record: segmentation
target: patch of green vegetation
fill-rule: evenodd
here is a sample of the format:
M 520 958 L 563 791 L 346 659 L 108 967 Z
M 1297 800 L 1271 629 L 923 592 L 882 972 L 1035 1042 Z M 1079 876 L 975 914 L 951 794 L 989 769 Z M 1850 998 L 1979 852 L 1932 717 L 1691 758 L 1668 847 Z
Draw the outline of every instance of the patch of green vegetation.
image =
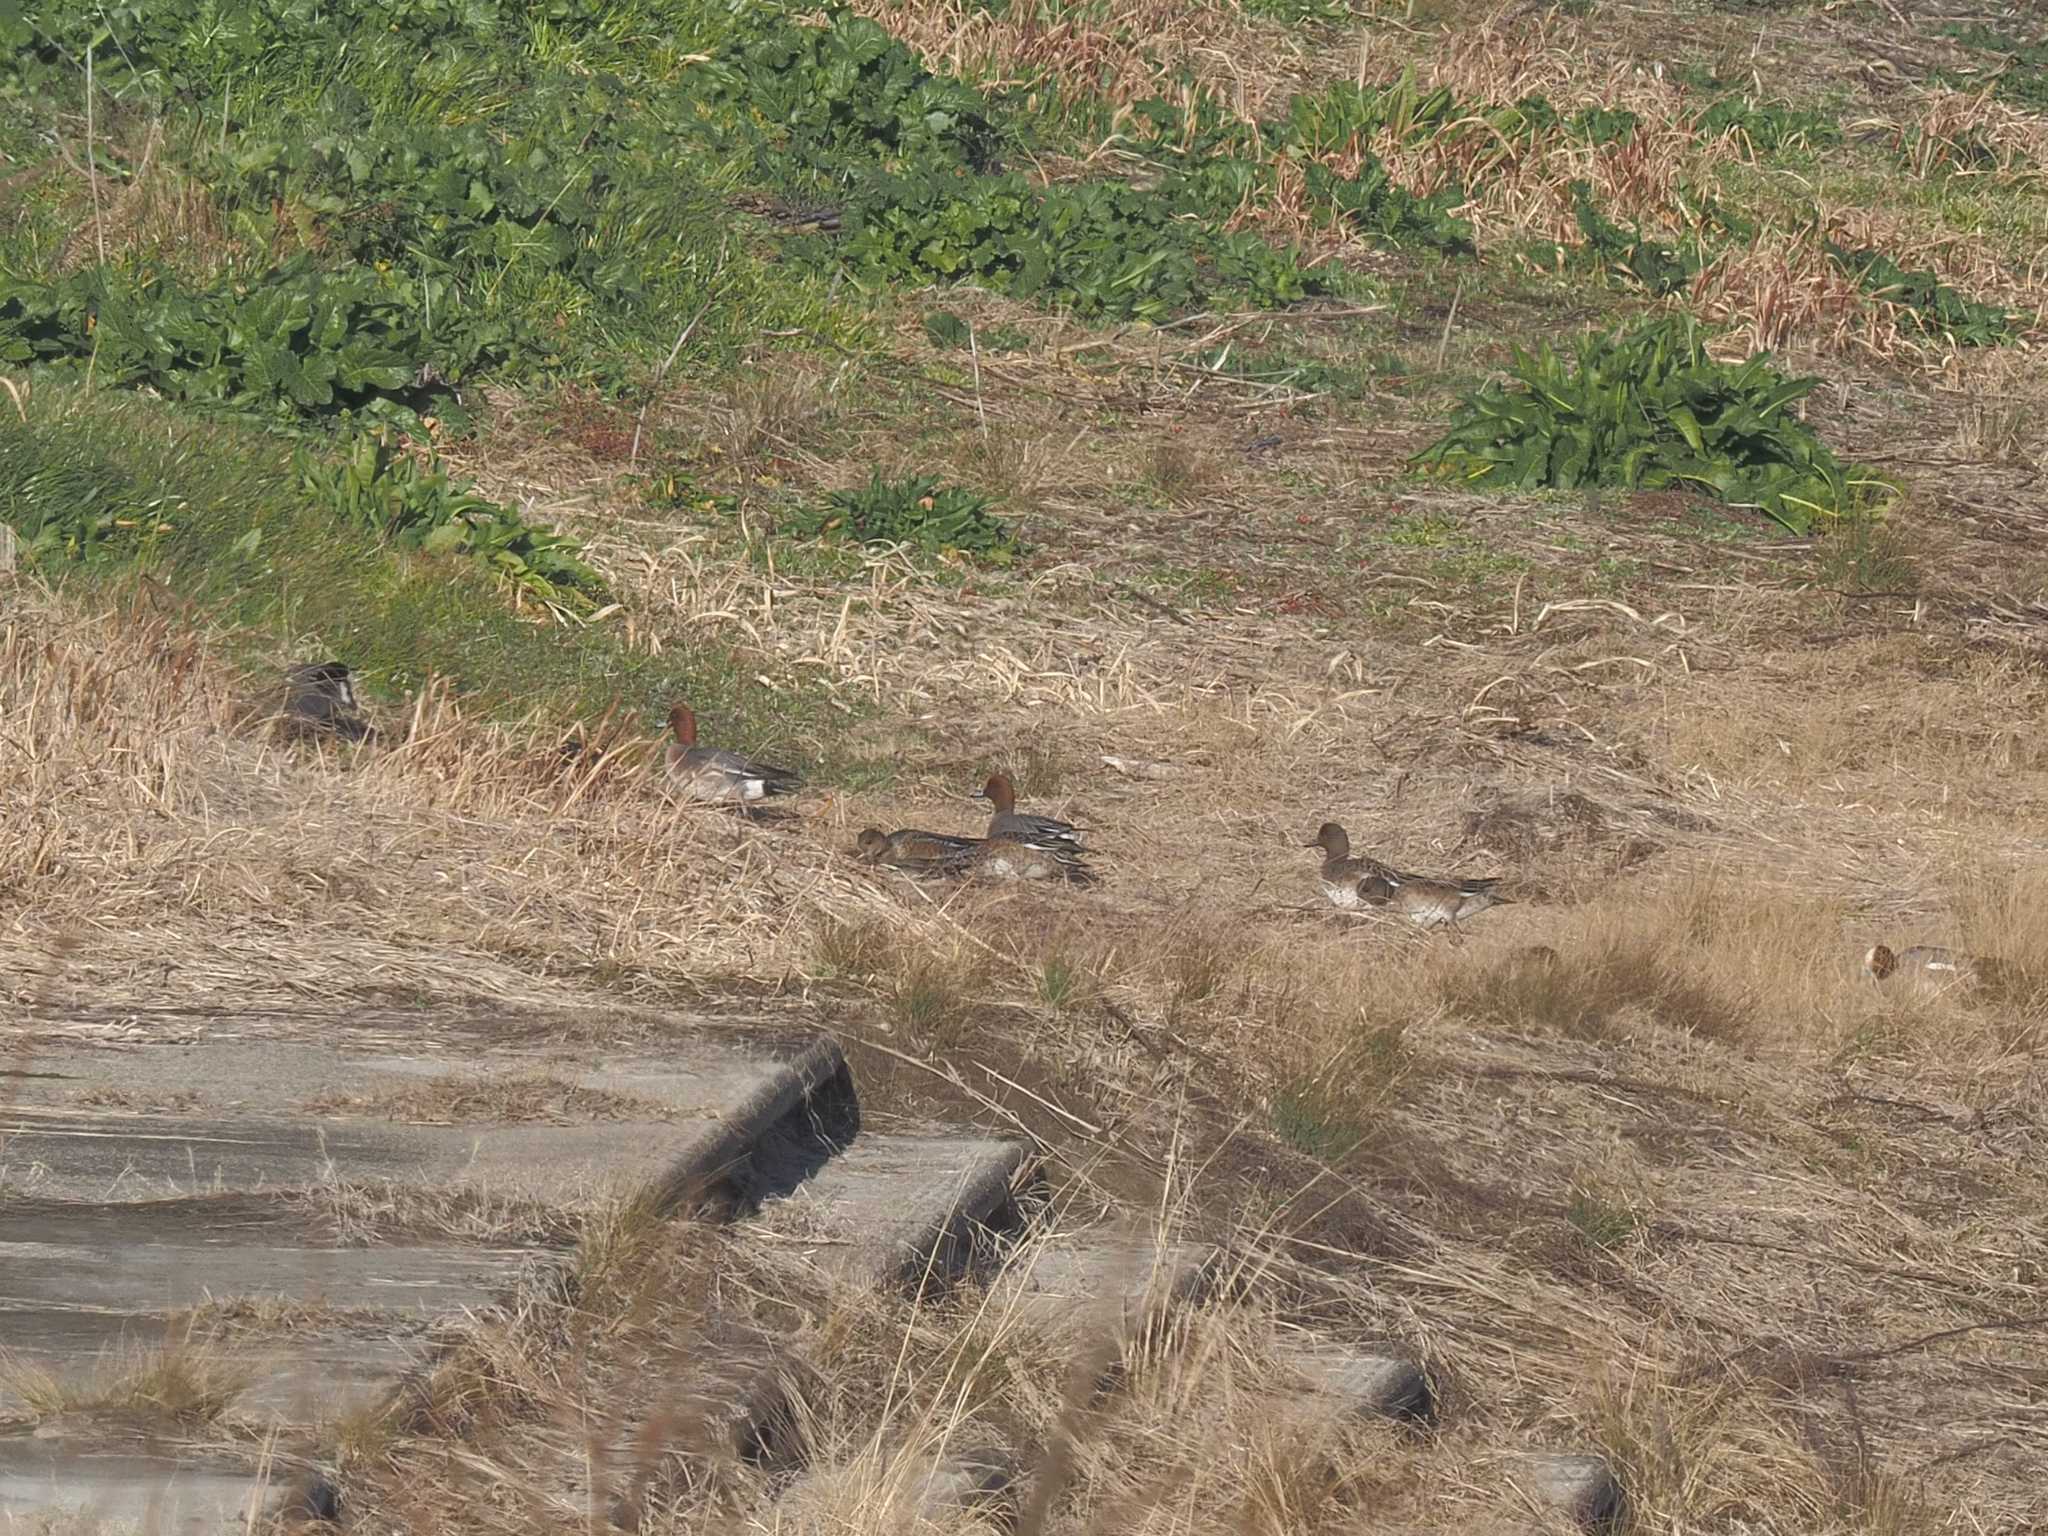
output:
M 1063 955 L 1055 954 L 1044 959 L 1037 973 L 1036 990 L 1041 1002 L 1054 1011 L 1060 1011 L 1073 1005 L 1082 994 L 1085 973 Z
M 830 9 L 825 27 L 805 27 L 776 12 L 754 19 L 710 73 L 716 102 L 733 121 L 725 141 L 749 144 L 757 176 L 773 185 L 832 192 L 844 198 L 843 240 L 807 246 L 823 266 L 843 264 L 872 284 L 971 281 L 1015 297 L 1058 303 L 1089 317 L 1159 319 L 1197 305 L 1227 302 L 1270 308 L 1328 289 L 1328 277 L 1254 235 L 1192 220 L 1181 189 L 1144 189 L 1108 180 L 1048 185 L 1001 169 L 1000 151 L 1025 136 L 1023 120 L 1003 103 L 964 83 L 934 75 L 874 21 Z
M 1867 510 L 1847 519 L 1836 535 L 1828 540 L 1820 552 L 1819 569 L 1822 582 L 1831 589 L 1850 595 L 1909 594 L 1918 587 L 1917 573 L 1910 549 L 1889 520 Z
M 247 646 L 250 662 L 263 665 L 308 634 L 361 672 L 372 689 L 398 692 L 439 676 L 479 704 L 563 716 L 598 714 L 616 702 L 655 721 L 672 698 L 686 697 L 730 739 L 748 748 L 785 750 L 814 741 L 841 719 L 818 692 L 798 684 L 770 693 L 751 680 L 758 669 L 715 644 L 669 645 L 658 657 L 626 644 L 612 625 L 580 623 L 529 603 L 521 609 L 505 602 L 502 583 L 469 555 L 400 547 L 373 527 L 305 494 L 290 455 L 262 431 L 242 423 L 198 421 L 165 402 L 49 384 L 27 399 L 27 421 L 0 410 L 0 516 L 17 525 L 66 516 L 81 498 L 107 511 L 140 512 L 147 524 L 102 536 L 101 559 L 50 570 L 64 587 L 114 590 L 145 571 L 189 597 L 205 617 Z
M 1022 550 L 1011 529 L 991 514 L 992 500 L 958 486 L 944 486 L 937 476 L 917 476 L 886 482 L 877 468 L 867 486 L 831 493 L 824 502 L 801 508 L 783 522 L 783 533 L 822 539 L 849 539 L 865 545 L 904 545 L 929 555 L 962 555 L 989 565 L 1009 565 Z
M 847 190 L 869 167 L 947 166 L 978 174 L 992 170 L 1015 129 L 999 106 L 966 82 L 935 75 L 878 23 L 828 5 L 823 26 L 799 25 L 774 6 L 748 11 L 735 37 L 707 73 L 709 99 L 751 134 L 758 173 L 773 183 L 789 184 L 808 173 L 824 184 Z
M 1575 220 L 1585 240 L 1579 254 L 1607 271 L 1625 273 L 1656 297 L 1677 293 L 1690 284 L 1706 261 L 1700 248 L 1682 249 L 1646 238 L 1639 227 L 1624 228 L 1602 215 L 1593 204 L 1591 185 L 1581 180 L 1571 184 Z
M 1404 547 L 1433 548 L 1446 547 L 1461 535 L 1456 521 L 1433 514 L 1424 513 L 1398 518 L 1388 525 L 1384 535 L 1387 542 Z
M 425 464 L 404 451 L 396 434 L 388 429 L 360 435 L 340 463 L 325 463 L 301 450 L 296 463 L 302 487 L 353 523 L 361 524 L 400 549 L 417 549 L 431 555 L 466 552 L 520 591 L 548 605 L 587 617 L 608 596 L 598 575 L 580 559 L 577 542 L 522 519 L 509 509 L 478 494 L 470 482 L 457 482 L 435 464 Z
M 1270 1110 L 1274 1129 L 1281 1140 L 1309 1156 L 1325 1162 L 1339 1162 L 1362 1143 L 1365 1134 L 1341 1098 L 1317 1082 L 1288 1083 L 1275 1093 Z
M 538 32 L 519 11 L 482 0 L 395 0 L 309 10 L 247 0 L 166 0 L 106 16 L 52 6 L 28 11 L 31 42 L 0 64 L 0 79 L 47 117 L 79 109 L 88 54 L 108 131 L 98 149 L 102 179 L 117 185 L 177 174 L 202 187 L 216 231 L 164 271 L 115 246 L 104 267 L 66 275 L 51 269 L 54 251 L 15 244 L 4 263 L 16 279 L 0 297 L 0 331 L 15 358 L 92 360 L 95 377 L 146 383 L 175 397 L 296 419 L 364 409 L 376 398 L 452 419 L 455 389 L 481 372 L 579 377 L 613 390 L 640 376 L 693 313 L 692 367 L 726 361 L 765 324 L 791 328 L 824 322 L 823 287 L 729 244 L 720 185 L 731 178 L 706 121 L 709 73 L 686 66 L 685 39 L 708 44 L 732 22 L 706 0 L 643 0 L 624 9 L 564 3 Z M 672 45 L 647 50 L 638 36 L 663 35 Z
M 871 282 L 912 284 L 967 280 L 1019 298 L 1064 304 L 1084 317 L 1160 319 L 1196 305 L 1233 298 L 1257 307 L 1274 307 L 1329 290 L 1329 278 L 1247 231 L 1225 231 L 1184 217 L 1185 207 L 1172 198 L 1116 182 L 1083 182 L 1039 187 L 1020 174 L 974 177 L 948 167 L 874 179 L 849 198 L 842 257 Z
M 1025 350 L 1030 346 L 1030 336 L 1017 327 L 1004 325 L 979 329 L 951 311 L 940 310 L 928 314 L 923 321 L 923 328 L 928 339 L 936 346 L 948 348 L 969 348 L 992 354 Z
M 1593 584 L 1601 590 L 1611 593 L 1619 593 L 1625 591 L 1642 576 L 1641 562 L 1617 557 L 1603 557 L 1594 565 Z
M 1465 189 L 1452 183 L 1423 196 L 1397 184 L 1381 160 L 1359 146 L 1384 129 L 1410 139 L 1441 131 L 1468 131 L 1456 126 L 1461 103 L 1447 87 L 1423 92 L 1410 73 L 1392 87 L 1369 87 L 1341 81 L 1319 92 L 1296 94 L 1281 117 L 1256 126 L 1241 119 L 1212 97 L 1196 94 L 1189 103 L 1153 98 L 1134 104 L 1129 121 L 1100 127 L 1129 134 L 1168 168 L 1159 190 L 1183 215 L 1219 221 L 1273 193 L 1278 184 L 1274 156 L 1301 164 L 1308 198 L 1332 221 L 1342 221 L 1382 243 L 1457 252 L 1472 250 L 1472 228 L 1450 211 L 1465 201 Z M 1356 170 L 1340 177 L 1323 158 L 1341 149 L 1356 163 Z M 1506 109 L 1509 129 L 1528 131 L 1514 109 Z
M 1578 1239 L 1588 1247 L 1600 1250 L 1611 1250 L 1625 1245 L 1641 1228 L 1641 1220 L 1631 1207 L 1587 1186 L 1573 1188 L 1566 1210 L 1566 1219 Z
M 1784 378 L 1762 353 L 1734 365 L 1709 358 L 1698 325 L 1687 319 L 1663 317 L 1630 331 L 1588 335 L 1567 358 L 1546 347 L 1536 355 L 1515 351 L 1514 391 L 1492 381 L 1466 397 L 1445 435 L 1416 457 L 1416 464 L 1471 484 L 1516 489 L 1606 487 L 1650 489 L 1696 484 L 1730 503 L 1755 506 L 1792 531 L 1804 532 L 1851 514 L 1885 484 L 1871 472 L 1844 465 L 1790 409 L 1819 381 Z
M 2048 39 L 2029 41 L 1981 23 L 1967 25 L 1953 24 L 1943 29 L 1943 34 L 1972 50 L 2004 55 L 1991 78 L 1997 96 L 2015 105 L 2037 111 L 2048 110 Z M 1985 81 L 1984 73 L 1975 71 L 1941 77 L 1945 82 L 1967 89 L 1981 89 Z
M 1315 23 L 1342 25 L 1354 20 L 1354 14 L 1348 0 L 1239 0 L 1240 8 L 1248 15 L 1290 24 Z
M 1995 346 L 2014 340 L 2018 333 L 2012 317 L 2001 306 L 1973 301 L 1945 283 L 1931 270 L 1904 271 L 1891 257 L 1870 248 L 1850 250 L 1830 241 L 1827 245 L 1828 254 L 1875 298 L 1902 307 L 1901 327 L 1958 346 Z
M 1150 582 L 1179 601 L 1192 605 L 1226 602 L 1238 593 L 1238 577 L 1233 571 L 1211 567 L 1192 568 L 1160 563 L 1153 566 L 1146 574 Z
M 1780 100 L 1759 101 L 1739 94 L 1728 94 L 1711 101 L 1693 116 L 1692 131 L 1708 140 L 1733 132 L 1759 156 L 1770 156 L 1792 147 L 1818 148 L 1840 144 L 1844 136 L 1837 118 L 1825 112 L 1798 107 Z

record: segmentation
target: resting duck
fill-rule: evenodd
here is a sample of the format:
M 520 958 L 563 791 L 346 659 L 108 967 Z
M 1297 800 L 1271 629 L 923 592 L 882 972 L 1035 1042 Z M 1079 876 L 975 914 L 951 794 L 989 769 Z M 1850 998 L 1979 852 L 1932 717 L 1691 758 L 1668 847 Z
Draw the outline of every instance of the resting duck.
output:
M 697 744 L 696 716 L 684 703 L 674 704 L 668 717 L 673 739 L 665 745 L 664 762 L 667 780 L 674 791 L 686 799 L 707 804 L 747 805 L 771 795 L 794 793 L 801 785 L 800 777 L 787 770 L 757 764 L 736 753 Z
M 363 714 L 354 691 L 352 670 L 344 663 L 331 661 L 294 667 L 287 672 L 283 718 L 286 728 L 305 733 L 333 735 L 349 741 L 361 741 L 376 735 Z
M 1498 877 L 1437 879 L 1399 871 L 1365 855 L 1352 855 L 1346 829 L 1334 822 L 1323 823 L 1315 840 L 1306 846 L 1322 849 L 1325 855 L 1320 874 L 1324 894 L 1334 906 L 1353 910 L 1362 904 L 1383 905 L 1395 889 L 1412 885 L 1453 890 L 1463 897 L 1476 897 L 1490 893 L 1498 883 Z M 1386 888 L 1377 901 L 1365 897 L 1363 887 L 1370 880 L 1380 880 Z M 1506 898 L 1493 896 L 1471 909 L 1472 913 L 1487 906 L 1506 903 Z
M 1367 905 L 1388 908 L 1423 929 L 1451 926 L 1492 907 L 1512 903 L 1489 888 L 1471 889 L 1464 885 L 1422 878 L 1401 878 L 1398 883 L 1384 874 L 1373 874 L 1358 882 L 1357 899 Z
M 919 875 L 955 878 L 1057 880 L 1085 886 L 1098 883 L 1098 876 L 1086 867 L 1079 850 L 1003 839 L 962 838 L 910 828 L 887 834 L 876 828 L 867 828 L 857 837 L 856 852 L 862 860 Z
M 980 844 L 981 839 L 961 837 L 915 829 L 904 829 L 889 834 L 873 827 L 862 830 L 856 842 L 857 856 L 863 861 L 920 874 L 949 874 L 960 860 Z
M 1971 986 L 1980 979 L 1987 967 L 1985 962 L 1940 946 L 1912 946 L 1896 952 L 1883 944 L 1876 944 L 1864 956 L 1864 968 L 1875 981 L 1884 982 L 1897 977 L 1926 987 L 1939 988 Z
M 1072 845 L 1031 843 L 1009 838 L 990 837 L 961 855 L 952 866 L 957 872 L 977 878 L 1037 881 L 1054 880 L 1084 886 L 1099 884 L 1099 877 L 1085 865 L 1081 851 Z
M 1052 818 L 1017 811 L 1014 783 L 1007 773 L 998 772 L 991 776 L 973 798 L 989 800 L 994 808 L 987 835 L 990 840 L 1004 840 L 1032 844 L 1051 848 L 1064 847 L 1079 851 L 1081 847 L 1079 832 L 1072 824 Z

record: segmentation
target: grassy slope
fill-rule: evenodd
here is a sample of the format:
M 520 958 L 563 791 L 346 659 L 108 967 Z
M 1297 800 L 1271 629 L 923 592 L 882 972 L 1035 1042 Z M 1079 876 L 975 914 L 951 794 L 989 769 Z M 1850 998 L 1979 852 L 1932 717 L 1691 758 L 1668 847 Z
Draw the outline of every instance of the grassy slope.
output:
M 937 6 L 874 6 L 903 37 L 1013 80 L 1041 70 L 1138 94 L 1161 80 L 1148 51 L 1269 99 L 1409 58 L 1470 94 L 1670 107 L 1644 71 L 1685 61 L 1878 127 L 1831 148 L 1749 160 L 1691 150 L 1766 233 L 1701 293 L 1828 380 L 1810 414 L 1834 444 L 1904 476 L 1911 495 L 1887 525 L 1815 544 L 1685 495 L 1478 495 L 1415 483 L 1404 469 L 1459 392 L 1527 345 L 1652 308 L 1635 287 L 1521 266 L 1517 243 L 1555 228 L 1561 172 L 1587 170 L 1649 224 L 1670 207 L 1623 157 L 1560 147 L 1556 164 L 1478 188 L 1479 260 L 1337 243 L 1365 277 L 1342 301 L 1153 330 L 1089 325 L 987 293 L 907 293 L 834 308 L 830 336 L 751 341 L 739 300 L 725 330 L 737 368 L 686 367 L 650 417 L 674 502 L 640 497 L 621 462 L 640 402 L 570 368 L 497 390 L 478 437 L 449 451 L 492 490 L 588 537 L 642 633 L 694 648 L 763 724 L 782 709 L 738 679 L 802 677 L 865 718 L 838 745 L 837 795 L 797 826 L 754 833 L 659 814 L 630 782 L 564 785 L 530 743 L 466 720 L 369 772 L 251 758 L 220 744 L 217 681 L 123 692 L 122 675 L 157 676 L 147 631 L 34 607 L 10 633 L 8 700 L 57 689 L 49 760 L 13 813 L 1 885 L 36 901 L 19 957 L 89 912 L 101 926 L 86 986 L 226 1003 L 399 975 L 425 1000 L 464 991 L 537 1004 L 763 982 L 830 998 L 879 1123 L 961 1111 L 867 1040 L 970 1074 L 982 1063 L 1137 1149 L 1123 1162 L 1020 1094 L 1002 1109 L 1117 1194 L 1177 1210 L 1200 1233 L 1289 1239 L 1287 1303 L 1347 1330 L 1422 1339 L 1446 1370 L 1462 1428 L 1425 1456 L 1367 1443 L 1312 1472 L 1261 1439 L 1257 1329 L 1214 1341 L 1242 1371 L 1150 1378 L 1100 1426 L 1063 1528 L 1350 1530 L 1362 1498 L 1406 1529 L 1467 1529 L 1465 1455 L 1491 1437 L 1602 1444 L 1622 1461 L 1647 1531 L 2020 1532 L 2047 1520 L 2034 1375 L 2048 1282 L 2039 1229 L 2047 950 L 2036 867 L 2048 828 L 2040 606 L 2048 589 L 2042 386 L 2010 352 L 1920 353 L 1812 260 L 1801 218 L 1818 203 L 1973 293 L 2038 304 L 2027 238 L 2043 221 L 2039 120 L 1986 113 L 1979 130 L 2023 156 L 1999 176 L 1919 176 L 1886 146 L 1949 102 L 1920 84 L 1968 60 L 1931 24 L 1904 35 L 1881 9 L 1620 11 L 1483 23 L 1473 6 L 1415 6 L 1420 26 L 1281 27 L 1220 7 L 1177 7 L 1163 46 L 1151 12 L 1099 5 L 1063 48 Z M 407 662 L 421 602 L 443 635 L 495 628 L 491 672 L 584 703 L 594 672 L 658 663 L 507 620 L 489 588 L 380 554 L 293 506 L 268 439 L 38 382 L 37 432 L 74 419 L 146 482 L 185 429 L 227 446 L 176 472 L 313 530 L 278 588 L 240 587 L 229 610 L 302 638 Z M 1013 764 L 1032 800 L 1085 815 L 1112 878 L 1089 898 L 972 893 L 940 908 L 850 866 L 841 850 L 865 823 L 965 827 L 960 790 L 991 760 Z M 778 513 L 879 465 L 999 491 L 1037 550 L 1022 569 L 992 574 L 812 552 L 765 535 Z M 1300 844 L 1330 814 L 1398 863 L 1502 871 L 1521 897 L 1452 946 L 1328 919 Z M 949 1361 L 982 1358 L 972 1323 L 882 1316 L 870 1332 L 798 1308 L 776 1321 L 837 1362 L 824 1439 L 859 1445 L 873 1400 L 937 1404 Z M 547 1423 L 511 1409 L 464 1442 L 500 1501 L 448 1500 L 451 1526 L 501 1529 L 557 1477 L 551 1426 L 609 1410 L 602 1364 Z M 1854 957 L 1876 939 L 1951 942 L 2006 957 L 2016 977 L 1974 999 L 1887 994 L 1862 984 Z M 1039 1435 L 1057 1407 L 1060 1363 L 1013 1352 L 986 1379 L 987 1422 Z M 442 1453 L 430 1434 L 380 1451 L 369 1485 L 398 1503 Z M 220 854 L 218 809 L 276 786 L 298 807 Z M 920 321 L 942 307 L 1016 343 L 972 353 L 933 344 Z M 232 931 L 254 912 L 292 925 L 307 979 Z M 189 581 L 221 580 L 212 556 L 247 524 L 229 517 L 183 564 Z M 637 368 L 658 362 L 688 306 L 637 332 Z M 157 771 L 127 748 L 151 736 L 195 745 Z M 343 893 L 365 888 L 412 918 L 403 936 Z M 1188 1142 L 1201 1175 L 1162 1188 L 1157 1168 Z M 81 680 L 40 662 L 28 636 L 56 635 Z M 762 261 L 744 295 L 813 280 Z M 1121 775 L 1102 756 L 1170 763 L 1165 778 Z M 1561 951 L 1557 973 L 1515 958 L 1531 942 Z M 167 938 L 194 958 L 161 976 Z M 1909 83 L 1863 74 L 1877 52 Z

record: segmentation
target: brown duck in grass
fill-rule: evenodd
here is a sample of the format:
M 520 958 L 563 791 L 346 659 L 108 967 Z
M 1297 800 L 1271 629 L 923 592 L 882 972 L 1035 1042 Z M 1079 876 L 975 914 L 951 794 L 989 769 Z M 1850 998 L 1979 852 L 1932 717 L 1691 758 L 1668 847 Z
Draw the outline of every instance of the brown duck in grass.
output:
M 801 778 L 791 771 L 754 762 L 735 752 L 698 744 L 696 716 L 684 703 L 674 704 L 668 717 L 672 739 L 664 747 L 665 778 L 675 793 L 690 802 L 748 807 L 767 797 L 794 793 L 801 785 Z
M 856 855 L 865 861 L 924 877 L 1041 881 L 1057 881 L 1084 886 L 1098 883 L 1099 877 L 1087 867 L 1078 849 L 1044 846 L 1007 839 L 959 837 L 910 828 L 888 833 L 869 827 L 858 836 Z
M 1508 899 L 1495 893 L 1498 877 L 1436 878 L 1399 871 L 1367 855 L 1353 853 L 1345 828 L 1334 822 L 1325 822 L 1309 845 L 1326 854 L 1319 873 L 1325 897 L 1340 909 L 1355 910 L 1362 906 L 1389 906 L 1424 927 L 1440 925 L 1432 915 L 1442 909 L 1453 913 L 1442 921 L 1454 922 L 1495 905 L 1508 904 Z

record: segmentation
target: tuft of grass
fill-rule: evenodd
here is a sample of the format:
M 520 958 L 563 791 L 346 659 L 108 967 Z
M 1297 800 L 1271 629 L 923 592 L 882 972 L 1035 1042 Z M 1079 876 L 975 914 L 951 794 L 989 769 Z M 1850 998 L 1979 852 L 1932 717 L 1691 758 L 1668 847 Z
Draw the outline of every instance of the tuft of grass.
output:
M 963 1011 L 964 998 L 958 986 L 935 965 L 919 965 L 899 979 L 889 1000 L 891 1016 L 915 1037 L 924 1040 L 942 1040 L 952 1035 Z
M 1890 518 L 1870 509 L 1862 508 L 1840 522 L 1821 545 L 1819 571 L 1824 585 L 1850 595 L 1898 594 L 1907 596 L 1917 588 L 1917 565 L 1911 543 Z
M 1282 1140 L 1307 1155 L 1328 1162 L 1339 1162 L 1363 1142 L 1366 1134 L 1349 1105 L 1326 1085 L 1312 1081 L 1284 1085 L 1274 1095 L 1270 1111 L 1274 1130 Z
M 1155 444 L 1146 457 L 1147 477 L 1170 506 L 1179 507 L 1195 504 L 1214 494 L 1225 479 L 1227 466 L 1221 457 L 1200 441 L 1183 437 L 1170 437 Z
M 1056 954 L 1046 958 L 1038 968 L 1035 987 L 1039 1000 L 1048 1008 L 1058 1011 L 1072 1007 L 1082 996 L 1086 987 L 1086 973 L 1063 955 Z
M 1579 1241 L 1591 1249 L 1609 1251 L 1626 1246 L 1641 1228 L 1641 1219 L 1631 1206 L 1594 1187 L 1582 1184 L 1572 1188 L 1564 1216 Z
M 812 946 L 814 964 L 827 977 L 861 981 L 873 979 L 885 971 L 894 949 L 895 937 L 883 923 L 873 918 L 847 919 L 827 914 L 815 929 Z
M 866 486 L 832 493 L 822 502 L 800 509 L 785 520 L 781 531 L 790 536 L 847 539 L 866 545 L 902 545 L 924 554 L 945 557 L 962 556 L 988 564 L 1007 565 L 1022 552 L 1013 531 L 992 513 L 992 500 L 961 487 L 944 485 L 936 475 L 923 475 L 887 482 L 876 468 Z
M 181 1339 L 137 1354 L 103 1363 L 92 1375 L 76 1379 L 61 1378 L 12 1354 L 0 1354 L 0 1379 L 33 1420 L 77 1416 L 196 1429 L 219 1418 L 253 1379 L 249 1366 L 199 1342 Z

